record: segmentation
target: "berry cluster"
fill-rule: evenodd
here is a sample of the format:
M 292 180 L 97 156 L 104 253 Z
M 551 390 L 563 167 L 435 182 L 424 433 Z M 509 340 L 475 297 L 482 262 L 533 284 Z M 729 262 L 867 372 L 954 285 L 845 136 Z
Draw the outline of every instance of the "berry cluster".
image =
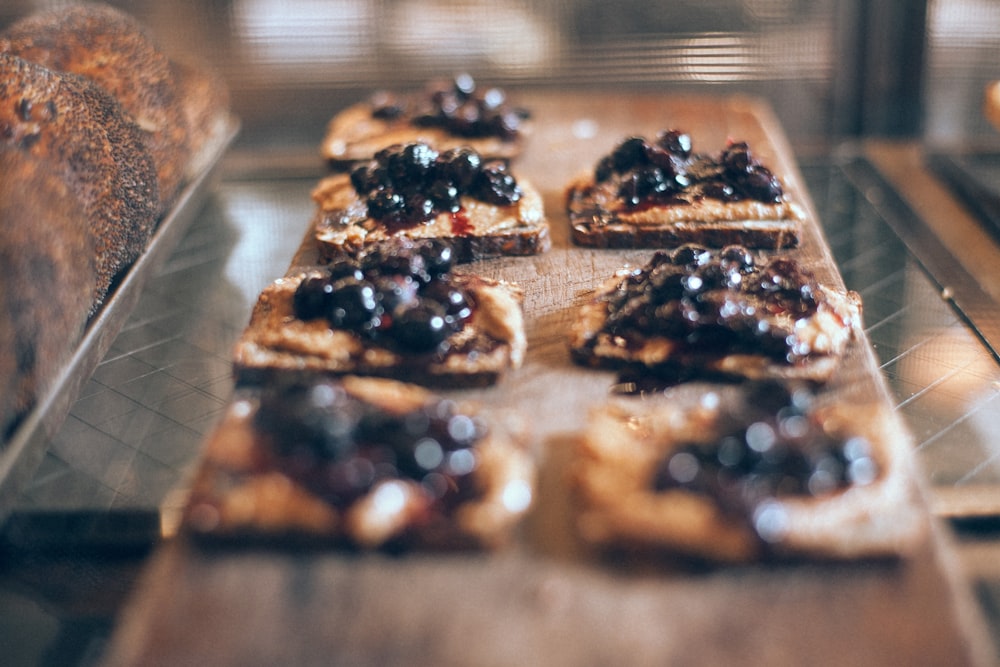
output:
M 792 496 L 822 496 L 853 485 L 865 485 L 874 481 L 878 474 L 878 465 L 873 457 L 871 443 L 863 436 L 839 437 L 826 431 L 806 406 L 790 401 L 773 412 L 723 434 L 707 443 L 687 443 L 675 449 L 659 463 L 651 481 L 654 490 L 682 488 L 713 497 L 726 512 L 759 520 L 758 512 L 770 499 Z M 759 532 L 773 528 L 763 521 L 757 525 Z
M 479 89 L 470 74 L 460 74 L 450 81 L 432 85 L 419 100 L 410 103 L 389 93 L 379 93 L 372 101 L 374 117 L 386 120 L 394 120 L 409 115 L 411 122 L 418 126 L 443 128 L 451 134 L 467 138 L 497 137 L 505 141 L 514 141 L 520 136 L 524 123 L 531 116 L 527 110 L 510 106 L 503 91 L 498 88 Z
M 417 142 L 390 146 L 379 151 L 370 162 L 356 167 L 350 174 L 352 186 L 365 201 L 370 217 L 394 225 L 413 225 L 431 220 L 441 213 L 457 213 L 461 208 L 461 196 L 465 195 L 499 206 L 511 205 L 520 200 L 522 192 L 519 186 L 503 160 L 483 160 L 476 150 L 466 147 L 456 148 L 439 153 L 426 144 Z
M 595 169 L 595 179 L 599 184 L 616 178 L 618 182 L 618 195 L 628 207 L 634 208 L 646 202 L 666 201 L 683 191 L 695 195 L 729 202 L 747 199 L 770 203 L 779 203 L 784 195 L 780 181 L 752 155 L 746 142 L 735 142 L 728 145 L 718 157 L 692 153 L 692 142 L 688 134 L 675 130 L 668 130 L 658 134 L 653 142 L 638 136 L 626 138 L 599 161 Z
M 715 252 L 694 244 L 685 244 L 669 252 L 657 251 L 645 267 L 635 270 L 608 299 L 608 317 L 603 329 L 614 335 L 667 336 L 707 352 L 719 351 L 761 354 L 791 363 L 809 354 L 808 346 L 795 336 L 792 328 L 774 326 L 760 316 L 783 313 L 797 319 L 811 315 L 817 308 L 818 287 L 814 281 L 794 260 L 778 257 L 759 265 L 753 254 L 742 246 L 732 245 Z
M 470 295 L 450 280 L 453 255 L 451 246 L 439 242 L 425 241 L 411 245 L 377 249 L 359 260 L 343 259 L 328 266 L 323 273 L 311 273 L 298 286 L 292 299 L 295 317 L 305 320 L 324 318 L 335 328 L 346 330 L 401 352 L 421 354 L 440 350 L 451 335 L 462 328 L 474 311 Z
M 292 477 L 336 507 L 345 508 L 372 489 L 380 480 L 405 479 L 418 482 L 438 507 L 447 508 L 476 492 L 470 477 L 478 462 L 474 447 L 485 435 L 487 429 L 478 417 L 459 411 L 452 401 L 439 400 L 402 414 L 389 412 L 353 397 L 334 381 L 270 386 L 263 391 L 254 419 L 256 428 L 267 434 L 281 467 Z

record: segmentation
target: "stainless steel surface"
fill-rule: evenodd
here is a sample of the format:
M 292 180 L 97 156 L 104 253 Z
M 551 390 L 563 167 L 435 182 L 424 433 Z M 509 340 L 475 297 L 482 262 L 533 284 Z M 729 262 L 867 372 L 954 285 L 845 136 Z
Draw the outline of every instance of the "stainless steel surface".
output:
M 198 213 L 213 184 L 219 162 L 238 132 L 238 121 L 232 119 L 224 135 L 205 157 L 202 171 L 186 185 L 169 211 L 164 215 L 142 255 L 113 284 L 105 302 L 89 323 L 71 358 L 0 450 L 0 525 L 10 511 L 19 493 L 30 480 L 46 452 L 50 440 L 58 431 L 71 406 L 97 365 L 103 359 L 139 300 L 147 281 L 169 257 Z

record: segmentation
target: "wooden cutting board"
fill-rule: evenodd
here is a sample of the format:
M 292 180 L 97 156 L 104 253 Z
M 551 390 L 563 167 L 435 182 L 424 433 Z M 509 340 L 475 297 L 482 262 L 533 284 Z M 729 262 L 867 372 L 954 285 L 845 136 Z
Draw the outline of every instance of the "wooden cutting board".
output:
M 563 185 L 625 137 L 674 127 L 690 132 L 697 152 L 716 152 L 730 139 L 746 140 L 762 161 L 783 177 L 789 190 L 806 205 L 809 216 L 802 245 L 793 253 L 827 283 L 842 284 L 782 130 L 767 106 L 753 98 L 545 94 L 516 95 L 517 101 L 532 109 L 537 126 L 526 153 L 514 166 L 516 176 L 529 178 L 542 192 L 552 228 L 553 250 L 538 257 L 486 260 L 468 268 L 479 273 L 518 282 L 524 289 L 529 350 L 524 366 L 493 388 L 454 394 L 481 400 L 497 419 L 514 420 L 530 429 L 540 469 L 539 497 L 518 543 L 502 553 L 389 556 L 257 548 L 208 550 L 179 537 L 164 545 L 152 560 L 113 637 L 107 660 L 112 665 L 187 664 L 238 665 L 308 664 L 379 665 L 715 665 L 745 663 L 768 665 L 965 665 L 985 662 L 990 650 L 976 608 L 956 574 L 947 542 L 937 529 L 915 555 L 903 562 L 809 563 L 700 569 L 615 563 L 586 557 L 575 541 L 564 472 L 573 441 L 590 408 L 606 401 L 616 376 L 572 364 L 565 338 L 579 300 L 623 264 L 642 265 L 651 250 L 592 250 L 572 246 L 563 205 Z M 825 390 L 829 398 L 866 402 L 890 401 L 869 344 L 863 337 L 852 346 L 835 380 Z M 308 237 L 292 266 L 309 265 L 315 256 Z

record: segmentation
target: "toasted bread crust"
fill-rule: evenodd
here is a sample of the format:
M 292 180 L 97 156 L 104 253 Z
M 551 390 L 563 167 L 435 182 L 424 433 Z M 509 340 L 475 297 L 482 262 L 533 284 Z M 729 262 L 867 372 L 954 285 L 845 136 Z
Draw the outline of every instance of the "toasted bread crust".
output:
M 393 144 L 420 142 L 428 144 L 440 152 L 454 148 L 469 147 L 474 149 L 485 159 L 495 159 L 512 160 L 520 154 L 531 126 L 526 125 L 523 134 L 514 140 L 503 140 L 497 137 L 472 138 L 456 136 L 439 127 L 422 127 L 411 124 L 407 117 L 396 120 L 383 120 L 372 116 L 373 107 L 368 101 L 350 106 L 331 118 L 321 145 L 321 155 L 334 170 L 349 171 L 353 166 L 370 159 L 378 150 Z
M 591 174 L 581 174 L 567 185 L 564 197 L 574 243 L 581 246 L 604 248 L 652 248 L 675 247 L 689 242 L 717 248 L 735 244 L 756 249 L 777 249 L 797 247 L 801 238 L 801 225 L 805 215 L 800 206 L 786 197 L 782 202 L 769 204 L 750 200 L 727 202 L 705 198 L 686 200 L 682 197 L 671 203 L 646 207 L 633 211 L 626 209 L 619 201 L 616 190 L 610 184 L 596 184 Z
M 455 280 L 467 290 L 476 304 L 471 322 L 447 341 L 446 352 L 408 356 L 365 341 L 346 331 L 332 329 L 322 320 L 302 321 L 294 317 L 292 307 L 293 292 L 307 273 L 302 273 L 275 281 L 263 291 L 252 313 L 250 323 L 236 347 L 234 365 L 237 381 L 242 384 L 260 384 L 282 375 L 312 376 L 353 374 L 393 378 L 435 387 L 458 387 L 487 386 L 495 383 L 510 369 L 521 365 L 526 348 L 520 290 L 511 285 L 473 276 L 454 276 Z
M 518 202 L 509 206 L 497 206 L 467 197 L 462 198 L 462 211 L 456 214 L 442 214 L 426 223 L 394 229 L 368 217 L 366 208 L 351 185 L 349 175 L 338 174 L 323 179 L 314 190 L 313 198 L 318 208 L 313 227 L 320 261 L 328 262 L 345 257 L 357 257 L 397 237 L 443 239 L 450 241 L 458 262 L 469 262 L 490 257 L 534 255 L 547 251 L 551 246 L 548 223 L 545 219 L 541 194 L 525 179 L 517 179 L 523 194 Z
M 749 522 L 722 510 L 710 497 L 681 488 L 654 490 L 652 483 L 655 467 L 674 450 L 688 442 L 710 442 L 727 407 L 724 400 L 713 407 L 702 401 L 695 405 L 668 400 L 619 402 L 595 410 L 579 442 L 571 474 L 578 512 L 578 528 L 583 541 L 601 548 L 630 548 L 651 553 L 669 553 L 724 562 L 745 562 L 761 558 L 805 556 L 823 559 L 904 557 L 922 540 L 927 528 L 919 507 L 911 460 L 897 419 L 883 408 L 869 406 L 841 406 L 821 409 L 818 420 L 826 430 L 843 436 L 862 435 L 872 444 L 880 472 L 873 482 L 818 496 L 800 496 L 775 499 L 772 509 L 782 515 L 781 531 L 767 546 Z
M 512 531 L 527 509 L 535 486 L 534 464 L 519 436 L 491 423 L 484 438 L 474 445 L 477 461 L 474 484 L 479 493 L 445 515 L 427 514 L 426 498 L 418 483 L 402 479 L 384 481 L 342 511 L 337 509 L 270 464 L 267 440 L 252 424 L 256 398 L 251 394 L 237 397 L 219 425 L 209 437 L 184 515 L 183 526 L 193 535 L 204 538 L 296 542 L 342 543 L 372 550 L 402 536 L 415 549 L 494 548 L 508 541 Z M 403 413 L 439 399 L 421 388 L 392 380 L 345 376 L 341 384 L 348 393 L 387 412 Z M 381 490 L 394 494 L 400 500 L 392 511 L 376 499 Z M 462 414 L 478 414 L 476 405 L 461 405 Z M 510 502 L 512 492 L 520 494 L 519 502 Z
M 609 313 L 606 296 L 616 290 L 630 272 L 623 269 L 598 288 L 593 296 L 581 305 L 571 328 L 569 344 L 572 357 L 578 363 L 591 366 L 662 374 L 666 377 L 734 377 L 754 380 L 775 379 L 823 382 L 831 377 L 861 321 L 860 295 L 820 285 L 817 295 L 820 305 L 816 313 L 808 318 L 808 325 L 796 326 L 795 335 L 808 342 L 812 353 L 790 365 L 763 355 L 702 350 L 695 346 L 686 346 L 666 336 L 646 336 L 641 345 L 628 344 L 602 329 Z

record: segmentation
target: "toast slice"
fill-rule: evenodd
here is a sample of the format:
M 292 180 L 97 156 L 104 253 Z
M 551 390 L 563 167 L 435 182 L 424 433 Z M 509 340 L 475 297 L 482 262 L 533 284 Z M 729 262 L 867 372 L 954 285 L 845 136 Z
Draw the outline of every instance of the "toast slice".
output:
M 502 162 L 485 160 L 473 149 L 463 148 L 440 153 L 425 144 L 415 143 L 392 146 L 379 152 L 376 158 L 358 167 L 349 174 L 336 174 L 323 179 L 313 191 L 317 211 L 313 226 L 320 262 L 327 262 L 346 257 L 356 258 L 396 238 L 445 240 L 451 244 L 458 262 L 467 262 L 490 257 L 533 255 L 547 251 L 552 245 L 541 195 L 526 179 L 515 177 Z
M 363 262 L 344 261 L 281 278 L 265 288 L 254 308 L 248 328 L 236 345 L 234 366 L 238 383 L 263 383 L 279 375 L 362 375 L 388 377 L 425 385 L 453 387 L 486 386 L 496 383 L 508 370 L 521 366 L 526 349 L 521 290 L 516 285 L 473 275 L 451 273 L 449 264 L 442 266 L 441 253 L 448 257 L 449 246 L 435 246 L 433 261 L 427 243 L 397 245 L 394 250 L 367 255 Z
M 594 410 L 579 442 L 572 477 L 579 533 L 584 542 L 601 550 L 629 550 L 644 554 L 671 555 L 717 562 L 741 562 L 778 558 L 848 559 L 904 557 L 913 550 L 928 530 L 907 441 L 897 417 L 884 407 L 872 405 L 815 406 L 807 391 L 768 383 L 751 385 L 725 386 L 694 396 L 660 396 L 616 402 Z
M 262 389 L 239 391 L 215 431 L 209 436 L 182 520 L 182 528 L 197 537 L 219 541 L 230 540 L 341 545 L 361 549 L 435 548 L 493 548 L 504 544 L 533 501 L 535 468 L 522 438 L 483 416 L 475 405 L 453 403 L 418 387 L 390 380 L 348 376 L 340 379 L 301 383 L 278 382 Z
M 321 145 L 321 154 L 331 167 L 337 170 L 349 170 L 358 164 L 368 161 L 381 149 L 394 144 L 424 142 L 440 151 L 469 146 L 487 159 L 511 160 L 520 154 L 532 128 L 530 111 L 510 104 L 503 89 L 480 87 L 469 75 L 462 74 L 449 81 L 430 81 L 422 90 L 409 94 L 395 94 L 383 91 L 376 93 L 368 100 L 346 108 L 331 119 Z
M 761 258 L 742 246 L 728 246 L 717 252 L 688 243 L 672 251 L 658 251 L 643 268 L 621 268 L 582 305 L 571 330 L 570 347 L 574 359 L 579 363 L 652 375 L 664 380 L 682 380 L 694 377 L 806 380 L 823 383 L 833 375 L 861 320 L 860 296 L 821 284 L 806 270 L 789 257 Z
M 717 248 L 733 243 L 756 249 L 776 249 L 798 246 L 805 210 L 788 193 L 783 182 L 754 156 L 745 142 L 732 142 L 717 155 L 692 153 L 690 136 L 677 130 L 666 130 L 653 139 L 636 136 L 625 139 L 599 161 L 594 169 L 571 180 L 566 189 L 565 202 L 573 241 L 581 246 L 619 248 L 662 248 L 694 243 Z

